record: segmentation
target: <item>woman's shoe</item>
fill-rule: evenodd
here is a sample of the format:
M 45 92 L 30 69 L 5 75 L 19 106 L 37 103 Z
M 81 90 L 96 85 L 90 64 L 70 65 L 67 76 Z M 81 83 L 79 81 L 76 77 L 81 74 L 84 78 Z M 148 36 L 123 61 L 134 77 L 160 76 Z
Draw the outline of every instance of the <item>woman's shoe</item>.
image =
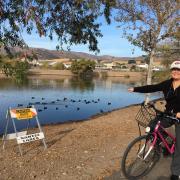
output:
M 179 176 L 177 175 L 171 175 L 170 180 L 179 180 Z

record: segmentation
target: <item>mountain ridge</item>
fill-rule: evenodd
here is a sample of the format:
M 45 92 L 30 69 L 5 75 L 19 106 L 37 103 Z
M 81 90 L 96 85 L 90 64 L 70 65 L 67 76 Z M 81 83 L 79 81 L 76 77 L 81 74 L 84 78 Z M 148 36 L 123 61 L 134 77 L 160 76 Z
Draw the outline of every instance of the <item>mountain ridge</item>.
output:
M 43 60 L 62 59 L 60 58 L 77 59 L 83 59 L 100 60 L 107 60 L 112 61 L 117 60 L 125 60 L 136 59 L 138 58 L 142 59 L 142 57 L 119 57 L 108 55 L 101 55 L 101 56 L 89 54 L 90 53 L 80 52 L 70 51 L 52 50 L 47 49 L 43 48 L 36 48 L 30 47 L 26 49 L 18 48 L 20 47 L 16 47 L 14 48 L 10 48 L 10 52 L 13 54 L 20 52 L 22 53 L 31 54 L 33 53 L 37 55 L 38 59 Z M 0 54 L 7 54 L 4 48 L 0 48 Z

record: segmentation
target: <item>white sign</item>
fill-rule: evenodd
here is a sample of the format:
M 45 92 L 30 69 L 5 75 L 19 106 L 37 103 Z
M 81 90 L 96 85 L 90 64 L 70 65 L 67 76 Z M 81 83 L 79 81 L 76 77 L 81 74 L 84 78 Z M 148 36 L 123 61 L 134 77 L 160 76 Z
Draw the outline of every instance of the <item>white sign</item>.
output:
M 16 139 L 17 135 L 19 138 L 19 136 L 23 136 L 27 134 L 27 131 L 23 131 L 21 132 L 17 132 L 17 134 L 15 133 L 7 134 L 5 138 L 7 140 L 9 140 Z
M 44 138 L 44 133 L 42 132 L 39 133 L 31 134 L 18 137 L 17 138 L 17 142 L 18 144 L 27 143 L 33 141 L 39 140 Z

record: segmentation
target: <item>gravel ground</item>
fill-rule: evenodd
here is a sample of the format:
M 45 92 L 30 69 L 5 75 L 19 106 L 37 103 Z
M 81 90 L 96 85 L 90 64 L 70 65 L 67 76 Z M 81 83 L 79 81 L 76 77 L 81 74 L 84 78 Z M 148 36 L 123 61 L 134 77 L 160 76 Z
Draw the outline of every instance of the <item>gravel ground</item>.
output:
M 12 179 L 17 180 L 29 179 L 48 180 L 54 179 L 63 180 L 98 180 L 103 179 L 107 180 L 116 179 L 124 179 L 121 173 L 120 160 L 121 162 L 122 155 L 128 143 L 138 135 L 138 129 L 134 118 L 140 106 L 132 106 L 95 117 L 87 121 L 45 126 L 43 128 L 45 133 L 48 149 L 44 150 L 41 142 L 37 141 L 22 145 L 23 152 L 23 156 L 19 155 L 17 146 L 14 140 L 7 142 L 6 149 L 0 153 L 0 180 Z M 145 179 L 148 180 L 168 177 L 170 173 L 170 164 L 171 158 L 162 158 L 152 171 Z M 30 133 L 34 132 L 38 129 L 32 129 Z

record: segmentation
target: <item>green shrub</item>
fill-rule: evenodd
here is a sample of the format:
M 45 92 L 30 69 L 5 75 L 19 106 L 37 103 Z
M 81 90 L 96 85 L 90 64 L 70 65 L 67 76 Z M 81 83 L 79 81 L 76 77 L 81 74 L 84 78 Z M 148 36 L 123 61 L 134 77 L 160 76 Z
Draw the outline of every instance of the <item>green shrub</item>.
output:
M 53 67 L 53 69 L 60 70 L 64 70 L 65 68 L 64 64 L 62 63 L 56 63 Z

